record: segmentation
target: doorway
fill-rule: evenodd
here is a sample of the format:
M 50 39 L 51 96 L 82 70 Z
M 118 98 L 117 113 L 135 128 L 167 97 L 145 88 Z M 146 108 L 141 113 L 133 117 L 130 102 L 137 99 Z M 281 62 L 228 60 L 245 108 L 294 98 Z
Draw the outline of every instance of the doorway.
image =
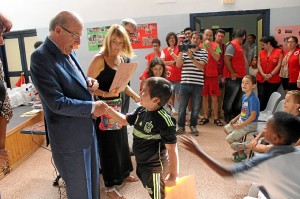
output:
M 259 41 L 261 37 L 270 34 L 270 9 L 265 9 L 263 10 L 256 10 L 236 11 L 220 12 L 206 13 L 202 13 L 190 14 L 190 27 L 195 30 L 201 32 L 205 29 L 210 29 L 215 30 L 220 28 L 226 30 L 226 33 L 228 33 L 228 37 L 225 35 L 226 39 L 228 38 L 228 41 L 224 40 L 224 44 L 231 40 L 232 36 L 232 30 L 239 28 L 243 28 L 247 30 L 247 34 L 256 34 L 257 38 L 256 42 L 258 51 L 260 50 Z
M 4 34 L 5 45 L 0 48 L 0 53 L 3 64 L 7 85 L 9 88 L 13 88 L 18 80 L 21 74 L 23 73 L 25 78 L 26 83 L 30 82 L 30 57 L 34 49 L 34 42 L 38 41 L 37 34 L 35 29 L 29 29 L 31 30 L 17 31 Z

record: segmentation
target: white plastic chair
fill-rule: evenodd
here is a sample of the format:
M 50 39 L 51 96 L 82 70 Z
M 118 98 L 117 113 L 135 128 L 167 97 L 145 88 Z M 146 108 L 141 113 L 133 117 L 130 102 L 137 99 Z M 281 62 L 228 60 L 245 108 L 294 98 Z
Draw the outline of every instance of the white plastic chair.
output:
M 259 116 L 258 121 L 267 121 L 268 117 L 272 115 L 274 112 L 276 108 L 278 102 L 281 97 L 281 94 L 277 92 L 273 92 L 270 97 L 268 101 L 266 109 L 263 111 L 261 111 Z
M 282 99 L 278 104 L 274 112 L 274 113 L 280 111 L 284 111 L 284 99 Z

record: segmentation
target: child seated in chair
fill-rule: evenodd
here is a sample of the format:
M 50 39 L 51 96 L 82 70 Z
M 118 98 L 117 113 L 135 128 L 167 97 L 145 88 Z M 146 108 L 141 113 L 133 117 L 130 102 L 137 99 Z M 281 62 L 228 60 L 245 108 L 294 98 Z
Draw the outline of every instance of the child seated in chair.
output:
M 286 112 L 279 111 L 274 113 L 274 115 L 269 118 L 263 132 L 265 138 L 272 146 L 268 152 L 252 158 L 241 163 L 233 165 L 229 168 L 227 168 L 204 152 L 194 138 L 185 136 L 179 136 L 178 139 L 181 143 L 181 146 L 197 156 L 213 170 L 220 175 L 225 177 L 235 177 L 236 180 L 241 181 L 253 182 L 260 185 L 260 189 L 267 198 L 277 199 L 288 198 L 299 198 L 300 194 L 300 174 L 299 170 L 300 160 L 300 149 L 294 147 L 293 145 L 300 137 L 300 119 Z
M 141 106 L 131 113 L 124 115 L 115 111 L 113 108 L 107 106 L 106 110 L 106 114 L 110 115 L 115 121 L 123 125 L 134 125 L 133 136 L 133 151 L 135 155 L 137 164 L 136 172 L 141 181 L 151 197 L 157 199 L 165 199 L 164 186 L 175 186 L 178 173 L 178 156 L 176 132 L 176 119 L 169 115 L 163 107 L 169 100 L 172 94 L 171 82 L 161 77 L 149 77 L 145 82 L 140 92 Z M 166 170 L 166 165 L 169 168 Z
M 242 98 L 242 106 L 241 113 L 233 119 L 224 128 L 225 133 L 229 136 L 226 137 L 227 142 L 231 145 L 233 142 L 237 142 L 241 140 L 247 133 L 253 132 L 257 130 L 257 123 L 259 115 L 260 109 L 260 105 L 258 97 L 254 93 L 253 91 L 256 86 L 256 78 L 251 75 L 246 75 L 242 80 L 242 85 L 241 83 L 242 91 L 245 93 Z M 247 159 L 247 155 L 244 153 L 244 149 L 240 149 L 235 153 L 234 153 L 232 158 L 234 162 L 239 162 L 243 160 Z
M 288 91 L 285 97 L 284 104 L 284 111 L 300 118 L 300 91 L 298 90 L 290 90 L 292 91 Z M 259 153 L 264 153 L 268 151 L 272 146 L 273 145 L 260 144 L 259 141 L 263 136 L 263 131 L 262 131 L 250 142 L 239 143 L 234 143 L 232 144 L 232 148 L 236 148 L 237 147 L 241 149 L 244 148 L 252 150 Z M 295 145 L 296 147 L 300 147 L 300 141 L 299 139 Z

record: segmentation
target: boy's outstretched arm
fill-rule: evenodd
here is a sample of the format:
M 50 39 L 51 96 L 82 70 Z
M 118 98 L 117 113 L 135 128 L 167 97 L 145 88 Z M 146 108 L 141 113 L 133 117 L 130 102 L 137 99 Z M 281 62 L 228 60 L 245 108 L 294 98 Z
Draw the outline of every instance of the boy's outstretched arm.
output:
M 233 176 L 229 168 L 227 168 L 221 165 L 220 163 L 213 159 L 207 154 L 202 150 L 197 142 L 193 137 L 189 137 L 185 135 L 183 135 L 177 137 L 180 143 L 180 147 L 181 146 L 188 151 L 194 154 L 200 158 L 202 160 L 213 170 L 217 173 L 222 176 Z
M 126 115 L 123 114 L 116 111 L 112 108 L 109 106 L 107 106 L 106 113 L 108 115 L 114 120 L 119 123 L 123 126 L 129 125 L 128 124 L 128 123 L 126 119 Z
M 165 144 L 166 147 L 168 152 L 169 158 L 169 172 L 165 180 L 165 185 L 168 186 L 175 186 L 176 184 L 176 180 L 178 176 L 179 172 L 179 163 L 178 152 L 177 143 L 173 144 Z

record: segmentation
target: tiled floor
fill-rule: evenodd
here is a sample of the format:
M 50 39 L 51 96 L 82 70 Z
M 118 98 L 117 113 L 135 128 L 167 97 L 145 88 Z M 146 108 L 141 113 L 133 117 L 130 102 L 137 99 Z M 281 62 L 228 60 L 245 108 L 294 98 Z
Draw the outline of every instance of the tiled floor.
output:
M 51 152 L 41 148 L 11 173 L 0 181 L 0 190 L 2 197 L 1 199 L 58 199 L 60 196 L 58 188 L 51 186 L 55 176 L 54 168 L 51 164 Z M 231 178 L 223 178 L 219 176 L 204 164 L 200 159 L 179 147 L 180 169 L 180 176 L 191 175 L 195 175 L 196 177 L 197 198 L 202 199 L 240 199 L 247 195 L 250 184 L 248 183 L 237 183 Z M 203 126 L 197 126 L 200 134 L 196 139 L 205 151 L 222 163 L 227 166 L 228 166 L 234 163 L 230 160 L 232 151 L 225 140 L 225 134 L 222 127 L 218 127 L 211 122 Z M 134 183 L 126 183 L 120 187 L 120 192 L 128 199 L 144 199 L 149 198 L 145 190 L 139 181 Z M 105 189 L 102 182 L 101 187 L 101 199 L 107 198 L 105 194 Z M 186 128 L 187 134 L 189 134 L 189 128 Z M 133 157 L 133 165 L 135 163 Z M 60 198 L 67 198 L 63 196 Z

